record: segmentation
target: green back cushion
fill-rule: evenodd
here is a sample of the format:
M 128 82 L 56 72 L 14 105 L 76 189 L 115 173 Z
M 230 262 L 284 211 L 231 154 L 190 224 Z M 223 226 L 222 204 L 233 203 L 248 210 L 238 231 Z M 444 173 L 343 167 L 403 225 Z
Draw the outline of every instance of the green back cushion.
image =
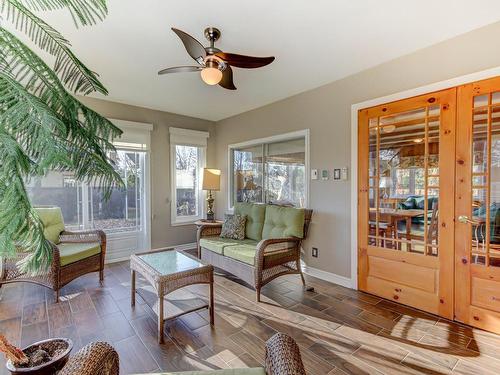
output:
M 266 211 L 266 205 L 261 204 L 245 203 L 235 203 L 234 209 L 234 213 L 239 215 L 246 216 L 246 220 L 245 237 L 259 242 L 262 238 L 262 234 L 264 223 Z
M 266 210 L 264 227 L 262 235 L 263 239 L 276 238 L 294 237 L 303 238 L 303 229 L 305 217 L 305 213 L 303 209 L 284 207 L 269 205 Z
M 44 226 L 44 234 L 46 239 L 56 244 L 60 243 L 59 242 L 59 236 L 62 231 L 64 231 L 64 223 L 62 213 L 60 207 L 44 207 L 42 208 L 35 208 Z

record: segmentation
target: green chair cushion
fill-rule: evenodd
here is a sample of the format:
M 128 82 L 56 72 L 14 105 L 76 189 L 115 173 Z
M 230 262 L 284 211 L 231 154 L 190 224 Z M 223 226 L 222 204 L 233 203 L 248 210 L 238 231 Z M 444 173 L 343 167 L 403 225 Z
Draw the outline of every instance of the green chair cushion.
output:
M 246 220 L 245 237 L 259 242 L 262 238 L 262 232 L 264 224 L 266 209 L 266 205 L 262 204 L 246 203 L 237 202 L 239 203 L 235 203 L 234 209 L 234 213 L 239 215 L 246 216 Z
M 263 239 L 276 238 L 294 237 L 303 238 L 303 230 L 305 218 L 305 213 L 303 209 L 300 209 L 288 207 L 284 207 L 269 205 L 266 210 L 265 219 L 262 236 Z
M 61 232 L 65 230 L 64 223 L 62 213 L 60 207 L 38 207 L 40 208 L 35 208 L 35 210 L 39 216 L 43 224 L 44 228 L 44 234 L 46 239 L 56 244 L 60 243 L 59 242 L 59 236 Z
M 223 249 L 228 246 L 232 245 L 236 245 L 242 242 L 242 241 L 225 238 L 217 237 L 214 236 L 210 237 L 200 238 L 200 246 L 207 249 L 211 251 L 223 255 Z
M 69 243 L 61 242 L 58 246 L 60 253 L 60 259 L 61 267 L 92 256 L 100 253 L 101 251 L 100 244 L 95 242 L 91 243 Z
M 223 253 L 224 256 L 243 262 L 249 264 L 253 266 L 255 262 L 256 247 L 258 243 L 257 241 L 250 240 L 243 243 L 243 242 L 239 244 L 225 247 Z
M 176 372 L 174 373 L 170 372 L 166 373 L 148 374 L 151 375 L 266 375 L 265 369 L 261 368 L 243 368 L 241 369 L 226 369 L 203 371 L 198 371 Z M 139 373 L 135 375 L 140 375 Z

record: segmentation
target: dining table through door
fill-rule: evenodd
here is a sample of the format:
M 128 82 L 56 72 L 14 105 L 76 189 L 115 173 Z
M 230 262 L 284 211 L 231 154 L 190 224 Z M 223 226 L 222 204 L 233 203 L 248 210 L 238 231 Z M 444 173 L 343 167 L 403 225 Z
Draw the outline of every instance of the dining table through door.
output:
M 395 235 L 398 240 L 398 234 L 397 225 L 399 221 L 405 221 L 406 225 L 406 235 L 407 245 L 406 249 L 409 253 L 411 250 L 411 244 L 412 236 L 411 232 L 412 228 L 412 219 L 419 217 L 424 216 L 425 211 L 422 209 L 405 209 L 383 208 L 375 209 L 377 208 L 370 208 L 369 214 L 371 222 L 376 220 L 377 210 L 379 214 L 379 222 L 384 221 L 389 223 L 393 225 L 395 229 Z

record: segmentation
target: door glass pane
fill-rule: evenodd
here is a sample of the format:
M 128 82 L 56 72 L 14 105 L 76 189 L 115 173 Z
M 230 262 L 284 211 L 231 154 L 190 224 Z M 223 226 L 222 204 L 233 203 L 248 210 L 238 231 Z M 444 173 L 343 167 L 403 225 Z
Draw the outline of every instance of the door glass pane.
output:
M 369 120 L 369 179 L 370 183 L 369 196 L 370 207 L 369 224 L 369 244 L 389 249 L 437 256 L 438 252 L 438 226 L 439 176 L 439 159 L 440 105 L 434 105 Z
M 81 184 L 77 182 L 71 173 L 50 172 L 44 177 L 33 178 L 26 182 L 26 187 L 32 204 L 36 206 L 56 206 L 61 208 L 66 229 L 83 229 L 82 206 L 82 189 Z
M 143 152 L 134 152 L 119 150 L 109 155 L 115 162 L 115 168 L 124 182 L 125 187 L 116 187 L 112 189 L 111 196 L 106 200 L 104 196 L 104 190 L 97 186 L 89 187 L 90 222 L 93 228 L 104 230 L 109 233 L 140 230 L 141 224 L 141 213 L 143 209 L 143 192 L 144 154 Z
M 499 107 L 494 106 L 499 102 L 499 93 L 494 93 L 474 98 L 474 103 L 482 102 L 482 107 L 474 109 L 472 140 L 472 205 L 471 209 L 473 222 L 472 227 L 471 261 L 475 264 L 500 267 L 500 141 L 500 126 Z
M 265 159 L 265 168 L 267 177 L 266 188 L 266 203 L 270 203 L 286 205 L 291 205 L 295 207 L 304 207 L 305 203 L 305 138 L 267 144 L 267 151 Z
M 235 149 L 232 151 L 233 173 L 233 202 L 263 202 L 263 146 L 260 145 L 239 149 Z

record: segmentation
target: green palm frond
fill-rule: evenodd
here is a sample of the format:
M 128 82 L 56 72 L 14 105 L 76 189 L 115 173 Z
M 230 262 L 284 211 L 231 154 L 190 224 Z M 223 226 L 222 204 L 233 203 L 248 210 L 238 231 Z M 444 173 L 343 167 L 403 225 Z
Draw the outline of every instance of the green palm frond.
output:
M 32 207 L 26 192 L 23 177 L 28 175 L 32 169 L 33 163 L 20 147 L 16 139 L 6 132 L 0 126 L 0 184 L 0 247 L 2 255 L 14 258 L 19 248 L 31 255 L 20 265 L 21 270 L 32 273 L 45 269 L 49 265 L 52 258 L 51 248 L 44 236 L 42 223 Z
M 85 94 L 96 91 L 106 95 L 107 93 L 106 89 L 98 79 L 97 74 L 89 70 L 70 50 L 70 43 L 56 30 L 36 15 L 18 0 L 2 0 L 4 3 L 2 8 L 7 20 L 11 21 L 14 26 L 17 29 L 25 33 L 37 46 L 55 57 L 54 72 L 59 75 L 63 83 L 72 91 L 76 93 Z
M 68 9 L 70 12 L 76 25 L 91 25 L 103 20 L 107 13 L 106 0 L 20 0 L 27 7 L 35 11 L 46 11 L 62 9 Z M 5 2 L 9 0 L 1 0 Z
M 17 251 L 26 251 L 29 255 L 19 266 L 23 272 L 35 273 L 44 271 L 51 261 L 52 253 L 51 245 L 44 237 L 42 224 L 28 197 L 25 181 L 33 176 L 42 176 L 51 171 L 72 171 L 78 180 L 103 186 L 108 196 L 114 185 L 124 186 L 108 155 L 115 150 L 111 141 L 122 133 L 111 122 L 77 100 L 71 93 L 87 94 L 96 91 L 106 94 L 106 90 L 96 77 L 71 51 L 69 42 L 57 31 L 33 12 L 61 9 L 69 9 L 77 25 L 89 25 L 103 19 L 107 12 L 105 0 L 0 0 L 0 11 L 20 32 L 24 32 L 40 49 L 55 57 L 54 67 L 50 67 L 44 60 L 4 27 L 0 27 L 0 256 L 15 256 Z

